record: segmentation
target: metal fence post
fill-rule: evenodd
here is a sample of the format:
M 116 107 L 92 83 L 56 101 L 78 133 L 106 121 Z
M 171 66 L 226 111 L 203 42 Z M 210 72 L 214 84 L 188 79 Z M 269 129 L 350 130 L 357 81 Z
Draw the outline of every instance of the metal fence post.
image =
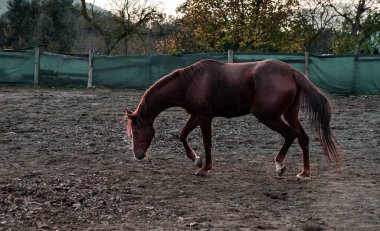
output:
M 229 63 L 233 63 L 234 61 L 234 51 L 232 49 L 228 49 L 228 57 L 227 62 Z
M 39 77 L 40 61 L 40 51 L 39 47 L 35 47 L 34 68 L 34 87 L 38 87 L 39 85 L 39 79 L 40 75 Z
M 305 76 L 309 77 L 309 52 L 307 51 L 305 51 L 305 61 L 304 72 Z
M 89 49 L 89 53 L 88 70 L 88 80 L 87 87 L 88 89 L 93 87 L 93 61 L 94 51 L 93 49 Z

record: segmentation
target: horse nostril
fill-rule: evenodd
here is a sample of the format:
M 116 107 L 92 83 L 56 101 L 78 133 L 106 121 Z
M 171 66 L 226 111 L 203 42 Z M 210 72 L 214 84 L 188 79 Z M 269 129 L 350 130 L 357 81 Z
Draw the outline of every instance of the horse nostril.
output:
M 138 150 L 135 152 L 135 156 L 138 160 L 142 160 L 145 156 L 145 152 L 144 151 L 140 149 L 141 150 Z

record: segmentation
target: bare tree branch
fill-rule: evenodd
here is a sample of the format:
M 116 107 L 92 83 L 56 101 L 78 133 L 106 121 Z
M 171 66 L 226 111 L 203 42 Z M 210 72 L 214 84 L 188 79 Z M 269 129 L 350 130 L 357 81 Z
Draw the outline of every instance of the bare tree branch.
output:
M 155 19 L 161 16 L 157 10 L 155 5 L 149 5 L 147 0 L 142 4 L 138 6 L 139 0 L 123 0 L 121 5 L 120 4 L 116 10 L 116 15 L 113 15 L 113 19 L 116 25 L 115 26 L 116 29 L 109 31 L 102 25 L 92 16 L 89 15 L 87 11 L 85 0 L 81 0 L 82 7 L 81 12 L 83 16 L 103 37 L 106 47 L 105 52 L 108 56 L 111 52 L 121 40 L 130 35 L 137 32 L 139 29 Z M 116 4 L 122 0 L 116 1 L 113 2 Z
M 101 34 L 104 35 L 108 34 L 107 33 L 92 17 L 88 15 L 87 8 L 87 4 L 86 6 L 85 0 L 81 0 L 81 13 L 84 18 Z

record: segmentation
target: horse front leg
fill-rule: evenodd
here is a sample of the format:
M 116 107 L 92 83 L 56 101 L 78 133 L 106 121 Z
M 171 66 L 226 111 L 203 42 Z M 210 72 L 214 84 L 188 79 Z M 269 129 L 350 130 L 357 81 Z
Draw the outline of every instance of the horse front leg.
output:
M 200 168 L 196 174 L 196 175 L 200 176 L 204 176 L 205 175 L 207 171 L 211 170 L 212 166 L 211 150 L 212 144 L 212 139 L 211 141 L 212 133 L 212 129 L 211 127 L 212 119 L 209 117 L 198 116 L 198 121 L 200 125 L 203 138 L 204 147 L 205 151 L 205 161 L 204 165 Z
M 182 129 L 180 133 L 180 139 L 184 146 L 186 153 L 187 157 L 192 160 L 197 167 L 202 167 L 202 159 L 198 156 L 197 155 L 191 147 L 189 146 L 187 138 L 190 133 L 191 132 L 199 125 L 198 120 L 195 116 L 191 115 L 188 120 L 184 127 Z

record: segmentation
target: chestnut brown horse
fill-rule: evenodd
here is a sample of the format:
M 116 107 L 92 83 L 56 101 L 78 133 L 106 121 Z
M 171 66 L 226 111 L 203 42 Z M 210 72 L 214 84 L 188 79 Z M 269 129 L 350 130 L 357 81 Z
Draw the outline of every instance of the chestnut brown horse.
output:
M 134 156 L 139 160 L 144 158 L 154 136 L 155 132 L 153 124 L 156 117 L 164 110 L 171 107 L 182 107 L 191 115 L 180 133 L 180 139 L 184 146 L 187 155 L 199 168 L 196 175 L 205 175 L 212 167 L 211 149 L 212 123 L 213 117 L 225 117 L 229 118 L 241 116 L 251 113 L 261 122 L 282 135 L 285 141 L 275 158 L 276 172 L 280 175 L 284 174 L 285 167 L 284 162 L 285 156 L 292 142 L 297 138 L 303 153 L 303 169 L 296 177 L 303 178 L 309 178 L 311 174 L 309 159 L 309 139 L 302 126 L 299 119 L 299 112 L 302 102 L 307 106 L 313 130 L 318 138 L 328 163 L 335 162 L 338 169 L 341 164 L 342 158 L 329 127 L 331 115 L 328 99 L 321 93 L 317 87 L 302 74 L 283 62 L 272 60 L 244 63 L 224 63 L 212 60 L 202 60 L 186 68 L 177 70 L 159 80 L 146 91 L 134 113 L 127 109 L 126 115 L 128 119 L 127 134 L 132 139 Z M 190 132 L 194 129 L 199 125 L 202 133 L 205 152 L 205 161 L 201 161 L 201 159 L 188 144 L 187 138 Z

